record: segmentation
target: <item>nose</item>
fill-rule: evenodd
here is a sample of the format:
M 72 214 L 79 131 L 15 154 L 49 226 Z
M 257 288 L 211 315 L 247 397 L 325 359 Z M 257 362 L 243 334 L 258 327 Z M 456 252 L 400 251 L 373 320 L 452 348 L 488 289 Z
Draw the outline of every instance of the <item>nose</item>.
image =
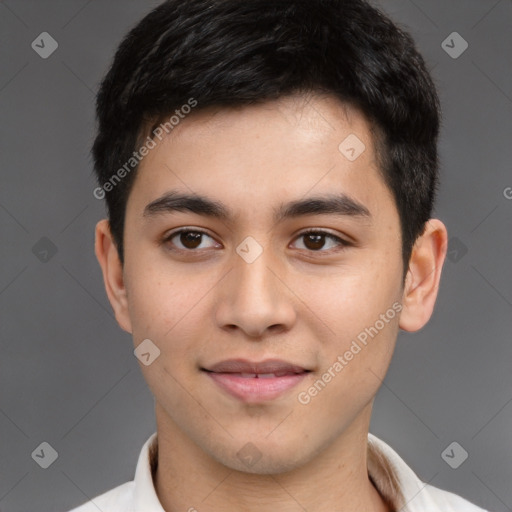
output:
M 250 263 L 246 261 L 235 252 L 233 256 L 233 267 L 222 283 L 216 304 L 216 321 L 220 328 L 232 331 L 239 329 L 247 336 L 253 338 L 260 338 L 268 332 L 284 332 L 290 329 L 296 320 L 296 310 L 293 300 L 293 295 L 286 286 L 284 277 L 277 264 L 268 257 L 271 249 L 265 249 L 258 258 Z

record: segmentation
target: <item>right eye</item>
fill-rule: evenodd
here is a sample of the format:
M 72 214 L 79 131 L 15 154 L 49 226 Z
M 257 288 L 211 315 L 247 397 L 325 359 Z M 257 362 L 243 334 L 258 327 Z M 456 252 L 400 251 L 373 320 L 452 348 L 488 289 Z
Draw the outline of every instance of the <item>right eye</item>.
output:
M 165 237 L 162 242 L 171 245 L 171 250 L 176 250 L 192 252 L 201 249 L 206 249 L 214 247 L 216 243 L 212 237 L 205 232 L 201 230 L 185 228 L 180 229 L 172 232 Z M 207 246 L 202 245 L 205 237 L 209 238 L 214 243 Z

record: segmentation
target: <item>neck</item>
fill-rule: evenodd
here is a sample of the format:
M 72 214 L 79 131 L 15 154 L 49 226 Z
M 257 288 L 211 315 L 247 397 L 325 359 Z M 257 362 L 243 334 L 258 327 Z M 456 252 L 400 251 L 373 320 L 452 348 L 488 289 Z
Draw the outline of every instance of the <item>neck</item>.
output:
M 371 406 L 341 435 L 317 454 L 307 463 L 284 473 L 274 474 L 253 474 L 232 469 L 217 461 L 186 436 L 157 404 L 156 409 L 158 440 L 158 465 L 154 480 L 156 492 L 165 512 L 191 511 L 212 512 L 223 510 L 243 510 L 247 512 L 274 512 L 276 508 L 282 512 L 331 512 L 335 510 L 357 510 L 361 512 L 391 512 L 389 508 L 375 488 L 368 476 L 367 465 L 367 436 Z

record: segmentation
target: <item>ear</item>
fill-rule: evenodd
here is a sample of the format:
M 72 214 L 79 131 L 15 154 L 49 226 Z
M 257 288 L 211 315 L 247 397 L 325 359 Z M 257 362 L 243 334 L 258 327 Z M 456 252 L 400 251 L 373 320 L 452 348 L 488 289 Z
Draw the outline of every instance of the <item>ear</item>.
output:
M 407 331 L 416 331 L 422 328 L 428 321 L 432 314 L 437 296 L 441 273 L 447 250 L 447 230 L 444 224 L 438 219 L 431 219 L 426 223 L 424 231 L 416 241 L 413 248 L 406 277 L 402 301 L 403 309 L 400 316 L 399 327 Z
M 123 273 L 123 267 L 120 261 L 117 248 L 113 239 L 110 229 L 110 225 L 108 219 L 103 219 L 97 223 L 95 233 L 95 253 L 102 270 L 105 288 L 109 300 L 115 314 L 116 319 L 121 328 L 130 333 L 132 332 L 131 322 L 128 309 L 128 302 Z

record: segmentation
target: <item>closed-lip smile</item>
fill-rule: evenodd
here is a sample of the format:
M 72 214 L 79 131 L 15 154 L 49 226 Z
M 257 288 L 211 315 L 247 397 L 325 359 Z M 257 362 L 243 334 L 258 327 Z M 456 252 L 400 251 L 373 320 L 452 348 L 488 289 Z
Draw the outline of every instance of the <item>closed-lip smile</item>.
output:
M 243 401 L 250 403 L 258 403 L 276 398 L 302 381 L 311 370 L 303 366 L 278 359 L 269 359 L 259 362 L 251 361 L 244 359 L 232 359 L 222 361 L 206 368 L 201 368 L 223 391 Z

